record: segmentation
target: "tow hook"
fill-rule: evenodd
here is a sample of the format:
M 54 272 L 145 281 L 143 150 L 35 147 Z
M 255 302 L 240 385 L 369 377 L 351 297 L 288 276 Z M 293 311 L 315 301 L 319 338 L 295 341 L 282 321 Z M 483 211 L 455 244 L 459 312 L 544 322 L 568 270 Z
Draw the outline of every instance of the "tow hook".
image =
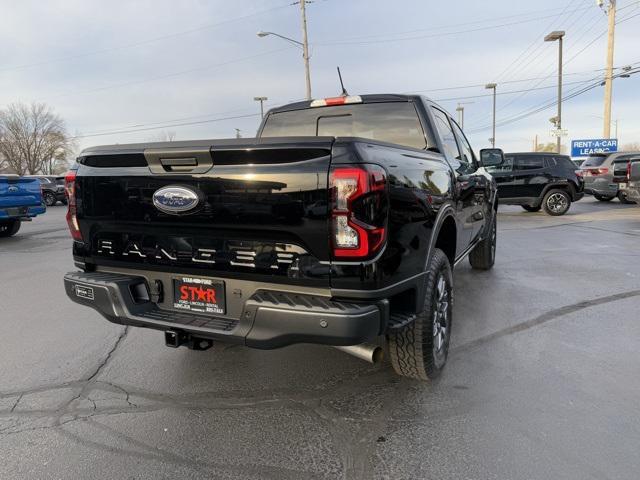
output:
M 207 339 L 195 337 L 185 332 L 178 330 L 167 330 L 165 333 L 165 343 L 167 347 L 177 348 L 183 345 L 192 350 L 201 351 L 207 350 L 213 346 L 213 342 L 211 339 Z

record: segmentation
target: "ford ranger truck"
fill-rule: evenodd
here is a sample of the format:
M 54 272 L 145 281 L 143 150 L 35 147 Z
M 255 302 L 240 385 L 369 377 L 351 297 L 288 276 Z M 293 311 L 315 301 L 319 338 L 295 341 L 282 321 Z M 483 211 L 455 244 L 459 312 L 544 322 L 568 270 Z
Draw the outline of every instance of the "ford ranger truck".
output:
M 0 237 L 9 237 L 15 235 L 19 230 L 23 221 L 29 221 L 36 216 L 45 212 L 46 208 L 43 201 L 40 182 L 34 178 L 30 178 L 20 177 L 16 175 L 0 175 Z
M 478 159 L 459 126 L 445 110 L 422 96 L 384 94 L 340 97 L 294 103 L 268 111 L 255 138 L 101 146 L 85 149 L 78 159 L 78 169 L 66 177 L 69 200 L 68 221 L 73 239 L 73 259 L 79 270 L 64 275 L 65 290 L 71 300 L 96 310 L 112 323 L 163 330 L 167 346 L 207 350 L 215 340 L 261 349 L 273 349 L 300 343 L 329 345 L 370 361 L 379 361 L 386 340 L 391 362 L 398 374 L 419 379 L 432 379 L 441 372 L 447 359 L 452 324 L 453 266 L 468 256 L 473 268 L 489 270 L 495 261 L 497 196 L 495 182 L 482 166 L 497 166 L 504 160 L 501 149 L 484 150 Z

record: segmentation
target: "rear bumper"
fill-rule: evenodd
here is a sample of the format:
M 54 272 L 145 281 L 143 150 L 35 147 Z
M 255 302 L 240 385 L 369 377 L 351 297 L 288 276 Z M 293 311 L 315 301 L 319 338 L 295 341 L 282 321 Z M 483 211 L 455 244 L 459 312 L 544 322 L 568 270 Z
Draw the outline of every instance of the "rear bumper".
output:
M 158 308 L 157 304 L 149 300 L 136 301 L 132 292 L 139 291 L 141 284 L 149 292 L 145 277 L 99 272 L 72 272 L 65 275 L 64 280 L 66 293 L 74 302 L 93 308 L 108 320 L 114 323 L 163 330 L 178 330 L 196 337 L 243 344 L 254 348 L 271 349 L 298 343 L 312 343 L 341 346 L 359 344 L 373 339 L 380 334 L 387 309 L 386 301 L 364 304 L 332 301 L 326 297 L 266 290 L 258 290 L 245 302 L 239 318 L 220 317 Z
M 42 205 L 38 205 L 40 206 L 16 207 L 0 208 L 0 220 L 28 218 L 31 218 L 46 212 L 46 207 Z

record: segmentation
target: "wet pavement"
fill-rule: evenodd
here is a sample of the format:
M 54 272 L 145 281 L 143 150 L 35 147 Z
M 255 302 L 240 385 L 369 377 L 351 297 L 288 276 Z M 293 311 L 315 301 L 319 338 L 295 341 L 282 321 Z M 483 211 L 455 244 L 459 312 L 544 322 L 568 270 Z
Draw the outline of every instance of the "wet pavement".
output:
M 270 352 L 218 344 L 207 352 L 165 348 L 162 333 L 109 324 L 96 313 L 66 300 L 61 275 L 73 269 L 63 207 L 59 206 L 24 227 L 14 239 L 0 239 L 0 324 L 4 341 L 0 354 L 0 478 L 102 478 L 361 479 L 494 479 L 637 479 L 640 463 L 640 208 L 585 199 L 560 218 L 525 212 L 518 207 L 500 207 L 497 263 L 491 272 L 473 272 L 465 261 L 454 271 L 455 305 L 451 358 L 441 379 L 428 384 L 397 377 L 387 363 L 374 367 L 329 347 L 300 345 Z

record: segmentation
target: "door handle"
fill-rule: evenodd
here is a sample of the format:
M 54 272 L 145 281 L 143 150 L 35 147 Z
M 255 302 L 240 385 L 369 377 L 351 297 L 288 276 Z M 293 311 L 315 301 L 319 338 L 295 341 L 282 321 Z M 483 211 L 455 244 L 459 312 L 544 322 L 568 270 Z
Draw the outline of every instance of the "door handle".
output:
M 160 163 L 166 171 L 176 172 L 179 171 L 190 171 L 198 165 L 198 162 L 196 158 L 160 158 Z

